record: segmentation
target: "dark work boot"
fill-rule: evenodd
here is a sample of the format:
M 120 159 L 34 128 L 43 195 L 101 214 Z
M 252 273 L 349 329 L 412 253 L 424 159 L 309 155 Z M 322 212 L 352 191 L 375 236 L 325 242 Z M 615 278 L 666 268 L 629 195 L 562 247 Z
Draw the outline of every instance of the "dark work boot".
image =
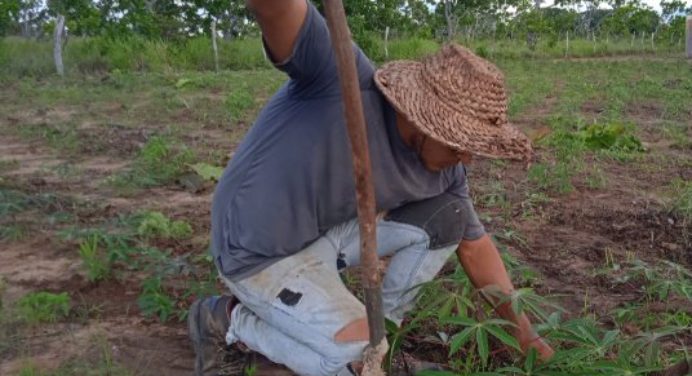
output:
M 272 362 L 260 354 L 249 350 L 241 343 L 227 345 L 225 337 L 229 328 L 231 312 L 237 301 L 233 296 L 215 296 L 195 301 L 190 308 L 188 316 L 188 327 L 190 339 L 192 340 L 196 356 L 195 363 L 195 376 L 291 376 L 296 375 L 283 366 Z
M 230 313 L 235 300 L 232 296 L 214 296 L 195 301 L 190 308 L 188 315 L 188 324 L 189 336 L 192 342 L 196 356 L 195 363 L 195 376 L 210 376 L 243 375 L 244 369 L 247 359 L 247 355 L 239 350 L 236 346 L 227 346 L 225 338 L 230 322 Z

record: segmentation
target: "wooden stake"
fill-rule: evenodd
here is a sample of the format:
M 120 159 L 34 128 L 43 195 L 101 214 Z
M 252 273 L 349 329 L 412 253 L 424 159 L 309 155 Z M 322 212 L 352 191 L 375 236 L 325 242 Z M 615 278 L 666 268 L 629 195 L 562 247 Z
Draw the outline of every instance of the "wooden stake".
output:
M 362 276 L 365 293 L 365 304 L 368 318 L 370 347 L 373 352 L 366 351 L 364 358 L 364 374 L 381 374 L 381 362 L 387 351 L 381 293 L 381 277 L 378 269 L 379 261 L 376 251 L 375 214 L 376 216 L 374 189 L 372 184 L 371 169 L 363 109 L 358 77 L 356 69 L 354 52 L 343 6 L 342 0 L 324 0 L 325 13 L 335 54 L 344 105 L 346 121 L 352 152 L 359 221 L 361 253 Z
M 65 18 L 63 15 L 58 15 L 56 21 L 54 33 L 54 49 L 53 54 L 57 73 L 61 76 L 64 76 L 64 68 L 62 56 L 63 37 Z

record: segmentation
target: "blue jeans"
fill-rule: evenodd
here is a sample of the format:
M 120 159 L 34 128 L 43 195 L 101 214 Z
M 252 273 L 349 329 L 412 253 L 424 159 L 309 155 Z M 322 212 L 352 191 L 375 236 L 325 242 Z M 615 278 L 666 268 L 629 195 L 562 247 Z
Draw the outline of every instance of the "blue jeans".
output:
M 241 301 L 233 310 L 226 339 L 229 344 L 240 341 L 253 350 L 261 353 L 274 362 L 286 365 L 299 375 L 335 375 L 343 372 L 347 364 L 361 359 L 367 341 L 336 342 L 335 334 L 352 322 L 367 317 L 365 307 L 344 285 L 338 272 L 348 266 L 358 265 L 360 257 L 358 221 L 352 220 L 333 228 L 302 251 L 278 261 L 255 275 L 234 282 L 222 277 L 231 291 Z M 382 283 L 383 312 L 387 318 L 400 325 L 405 313 L 414 306 L 419 285 L 433 279 L 457 247 L 462 235 L 469 238 L 469 232 L 464 232 L 470 221 L 472 225 L 479 223 L 473 210 L 460 210 L 458 205 L 437 202 L 436 207 L 423 217 L 414 218 L 415 226 L 394 215 L 377 221 L 377 252 L 380 257 L 392 256 Z M 459 229 L 440 237 L 430 225 L 436 219 L 444 229 L 452 221 Z M 445 244 L 439 244 L 439 238 L 445 239 Z

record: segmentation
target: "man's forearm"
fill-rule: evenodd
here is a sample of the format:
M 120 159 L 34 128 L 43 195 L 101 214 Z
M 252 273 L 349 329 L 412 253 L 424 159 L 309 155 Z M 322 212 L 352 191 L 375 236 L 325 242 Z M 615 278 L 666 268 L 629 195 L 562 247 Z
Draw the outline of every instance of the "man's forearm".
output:
M 499 287 L 503 293 L 510 294 L 514 288 L 498 251 L 491 239 L 487 234 L 479 239 L 471 241 L 463 240 L 457 250 L 458 258 L 469 278 L 476 288 L 481 288 L 493 285 Z M 517 315 L 513 312 L 510 304 L 506 303 L 498 305 L 497 302 L 491 302 L 496 306 L 496 310 L 501 317 L 514 323 L 518 327 L 512 330 L 522 346 L 527 344 L 525 342 L 532 340 L 535 334 L 528 319 L 525 314 Z

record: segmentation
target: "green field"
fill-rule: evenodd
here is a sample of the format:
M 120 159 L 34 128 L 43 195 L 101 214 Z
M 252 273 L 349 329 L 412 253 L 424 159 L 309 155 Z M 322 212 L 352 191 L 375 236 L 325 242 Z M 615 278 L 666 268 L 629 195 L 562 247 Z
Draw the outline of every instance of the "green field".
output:
M 66 50 L 67 77 L 52 77 L 52 64 L 27 53 L 19 60 L 0 54 L 0 151 L 0 375 L 189 375 L 194 358 L 186 337 L 184 319 L 188 305 L 198 296 L 224 291 L 207 253 L 210 200 L 218 167 L 225 165 L 261 107 L 286 78 L 265 64 L 256 40 L 223 48 L 223 70 L 214 74 L 206 47 L 198 54 L 169 51 L 167 45 L 121 46 L 103 54 L 91 54 L 99 42 L 74 40 Z M 630 375 L 660 369 L 686 357 L 692 344 L 692 64 L 671 50 L 652 53 L 642 46 L 635 49 L 593 46 L 579 41 L 567 59 L 559 46 L 532 51 L 509 47 L 506 43 L 479 42 L 473 47 L 496 62 L 505 73 L 510 93 L 510 119 L 534 140 L 536 155 L 529 166 L 479 159 L 469 166 L 471 190 L 481 219 L 497 240 L 517 287 L 516 306 L 533 316 L 541 334 L 560 350 L 553 361 L 539 365 L 521 357 L 496 321 L 453 260 L 440 280 L 425 287 L 416 310 L 400 329 L 390 331 L 394 360 L 400 351 L 448 364 L 457 374 L 510 375 Z M 414 57 L 437 48 L 435 41 L 407 41 L 389 46 L 390 58 Z M 47 47 L 4 41 L 18 52 Z M 343 277 L 352 288 L 359 286 L 357 271 L 350 271 Z

